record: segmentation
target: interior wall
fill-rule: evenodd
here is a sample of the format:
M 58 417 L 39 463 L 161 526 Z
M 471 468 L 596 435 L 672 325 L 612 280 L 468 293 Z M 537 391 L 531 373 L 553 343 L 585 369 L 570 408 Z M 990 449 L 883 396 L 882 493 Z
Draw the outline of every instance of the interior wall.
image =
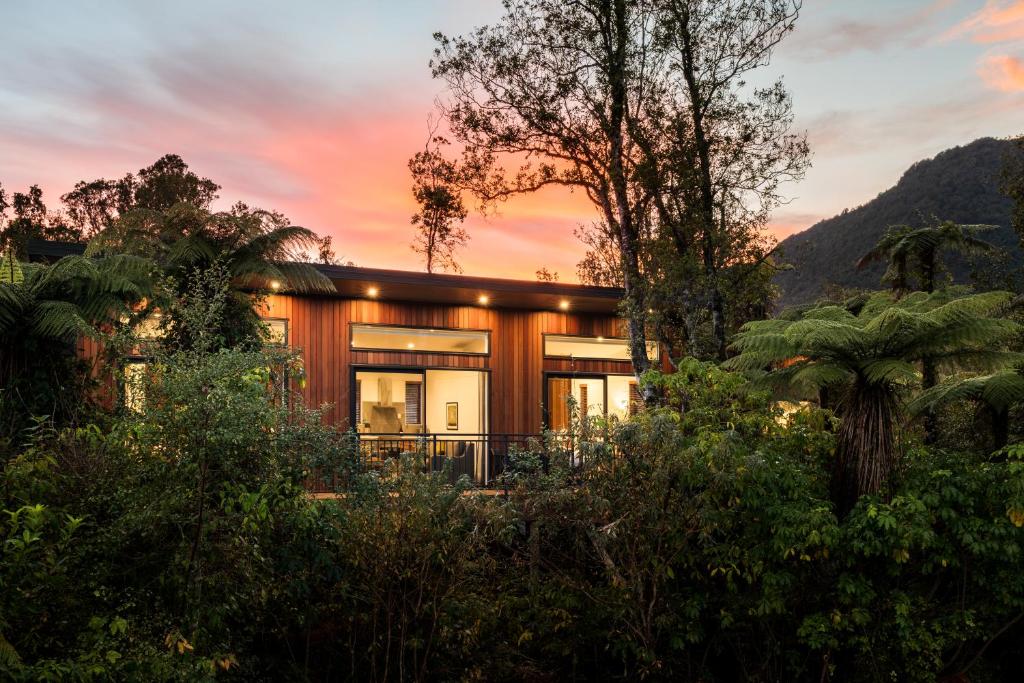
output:
M 399 418 L 403 426 L 407 425 L 405 417 L 405 386 L 407 382 L 423 382 L 423 376 L 418 373 L 409 373 L 362 371 L 357 371 L 356 379 L 361 382 L 361 397 L 364 423 L 370 419 L 365 406 L 380 403 L 378 380 L 385 379 L 392 383 L 392 395 L 390 405 L 395 407 Z
M 627 419 L 629 414 L 629 393 L 630 384 L 636 380 L 631 376 L 617 376 L 613 375 L 608 377 L 608 411 L 609 417 L 616 417 L 623 420 Z
M 435 370 L 427 369 L 426 374 L 426 389 L 425 410 L 427 431 L 439 435 L 461 433 L 483 433 L 487 432 L 486 417 L 486 389 L 487 373 L 476 371 L 448 370 Z M 459 428 L 451 431 L 447 426 L 447 402 L 458 402 Z

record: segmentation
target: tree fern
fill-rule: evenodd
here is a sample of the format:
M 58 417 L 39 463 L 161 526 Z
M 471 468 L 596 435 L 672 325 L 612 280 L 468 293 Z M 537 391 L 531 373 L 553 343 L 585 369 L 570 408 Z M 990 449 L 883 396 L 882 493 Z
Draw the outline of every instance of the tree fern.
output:
M 898 299 L 883 291 L 857 301 L 855 306 L 823 306 L 744 326 L 732 345 L 737 354 L 725 364 L 739 370 L 767 370 L 759 381 L 786 385 L 806 391 L 823 391 L 840 398 L 837 408 L 844 425 L 840 430 L 835 487 L 839 510 L 849 509 L 860 494 L 878 491 L 898 457 L 895 433 L 901 410 L 901 399 L 908 389 L 920 385 L 922 377 L 919 367 L 927 363 L 955 369 L 998 369 L 1020 358 L 1002 346 L 1022 329 L 1019 324 L 998 316 L 1010 302 L 1011 294 L 1000 292 L 966 295 L 958 290 L 928 294 L 919 293 Z

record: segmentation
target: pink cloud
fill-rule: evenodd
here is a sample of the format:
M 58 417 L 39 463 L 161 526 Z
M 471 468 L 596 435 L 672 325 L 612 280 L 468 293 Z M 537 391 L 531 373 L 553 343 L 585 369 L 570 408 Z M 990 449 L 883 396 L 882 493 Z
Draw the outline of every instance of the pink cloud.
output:
M 979 68 L 979 73 L 984 82 L 991 87 L 1004 92 L 1024 92 L 1024 60 L 1010 55 L 991 55 L 984 60 Z
M 947 37 L 969 36 L 974 42 L 987 44 L 1014 41 L 1024 39 L 1024 0 L 988 0 L 983 8 L 947 33 Z

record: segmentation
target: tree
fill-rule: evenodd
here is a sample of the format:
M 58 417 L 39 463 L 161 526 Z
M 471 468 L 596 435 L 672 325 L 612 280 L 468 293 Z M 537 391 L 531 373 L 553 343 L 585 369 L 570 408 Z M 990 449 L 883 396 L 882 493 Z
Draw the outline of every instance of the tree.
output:
M 559 282 L 559 275 L 557 271 L 549 271 L 547 267 L 542 267 L 536 271 L 536 278 L 538 282 Z
M 304 228 L 291 225 L 283 215 L 254 208 L 238 202 L 227 212 L 212 212 L 201 206 L 180 202 L 166 210 L 135 208 L 121 215 L 89 243 L 86 255 L 131 254 L 153 259 L 168 280 L 163 294 L 150 301 L 150 308 L 168 308 L 171 300 L 179 299 L 193 292 L 197 277 L 218 262 L 227 268 L 232 278 L 232 288 L 228 312 L 221 319 L 220 339 L 223 346 L 232 347 L 259 339 L 259 320 L 253 306 L 253 293 L 281 290 L 334 292 L 333 284 L 311 265 L 298 262 L 305 250 L 317 244 L 315 234 Z M 171 342 L 184 349 L 190 348 L 195 341 L 180 320 L 166 315 L 163 319 Z
M 207 210 L 217 197 L 220 186 L 208 178 L 201 178 L 191 170 L 180 156 L 168 153 L 149 166 L 139 170 L 136 176 L 130 173 L 118 180 L 79 181 L 72 191 L 61 197 L 73 226 L 85 236 L 91 238 L 110 225 L 119 216 L 134 209 L 145 209 L 158 212 L 167 210 L 180 203 L 185 203 Z
M 78 241 L 82 234 L 75 228 L 66 224 L 60 215 L 52 214 L 44 203 L 42 190 L 36 185 L 32 185 L 27 193 L 15 192 L 9 205 L 2 188 L 0 188 L 0 253 L 10 251 L 17 258 L 26 259 L 28 240 L 39 239 L 65 241 Z M 13 208 L 13 217 L 7 221 L 6 212 L 7 207 Z
M 942 269 L 942 254 L 947 251 L 957 251 L 963 253 L 977 253 L 995 250 L 995 246 L 977 236 L 996 227 L 987 225 L 964 225 L 935 219 L 931 225 L 915 229 L 905 225 L 891 227 L 874 248 L 856 263 L 860 270 L 876 260 L 886 259 L 890 263 L 882 281 L 890 282 L 895 295 L 899 297 L 911 290 L 910 277 L 915 275 L 921 291 L 930 293 L 935 291 L 939 274 Z M 934 364 L 925 359 L 923 363 L 923 389 L 929 389 L 939 383 L 938 371 Z M 929 408 L 925 416 L 925 424 L 929 442 L 933 442 L 938 435 L 938 425 L 933 411 Z
M 908 406 L 912 414 L 930 414 L 935 407 L 949 403 L 965 401 L 972 401 L 984 406 L 991 413 L 993 445 L 997 451 L 1007 445 L 1009 430 L 1009 414 L 1011 407 L 1024 401 L 1024 376 L 1019 369 L 1006 369 L 992 374 L 962 378 L 953 378 L 921 393 Z
M 958 224 L 952 221 L 939 221 L 933 218 L 933 224 L 916 229 L 905 225 L 892 226 L 872 250 L 858 260 L 857 268 L 861 270 L 877 260 L 885 260 L 890 264 L 882 280 L 890 283 L 894 293 L 900 296 L 911 290 L 910 275 L 916 276 L 920 290 L 930 293 L 935 291 L 943 265 L 943 252 L 975 253 L 990 252 L 996 249 L 994 245 L 980 238 L 980 234 L 996 229 L 997 226 Z
M 338 262 L 337 256 L 332 246 L 333 238 L 330 236 L 325 236 L 317 239 L 317 261 L 324 265 L 336 265 Z
M 767 62 L 773 49 L 792 28 L 800 3 L 773 1 L 702 2 L 677 0 L 560 3 L 550 0 L 506 3 L 506 16 L 497 24 L 456 39 L 440 36 L 432 71 L 447 82 L 452 96 L 444 110 L 454 137 L 465 146 L 467 164 L 482 171 L 478 195 L 492 201 L 554 184 L 584 190 L 600 214 L 599 228 L 619 256 L 615 275 L 600 261 L 605 251 L 592 250 L 580 268 L 584 281 L 622 279 L 634 368 L 639 374 L 650 365 L 644 352 L 651 286 L 672 276 L 671 289 L 689 288 L 684 297 L 664 294 L 658 302 L 696 302 L 704 290 L 719 357 L 725 349 L 725 305 L 718 273 L 748 256 L 744 252 L 764 226 L 768 210 L 779 201 L 778 184 L 801 176 L 808 160 L 805 139 L 789 134 L 792 116 L 788 95 L 780 84 L 743 96 L 745 74 Z M 501 162 L 516 163 L 515 170 L 505 171 Z M 664 241 L 671 249 L 652 245 Z
M 80 337 L 98 338 L 130 313 L 131 307 L 150 294 L 152 266 L 147 260 L 129 256 L 114 256 L 98 259 L 70 255 L 52 265 L 20 264 L 12 278 L 0 277 L 0 393 L 0 434 L 18 435 L 33 416 L 49 417 L 59 424 L 72 419 L 89 400 L 84 394 L 85 375 L 75 355 L 75 341 Z
M 787 385 L 813 389 L 826 388 L 838 397 L 836 406 L 840 421 L 832 482 L 833 496 L 841 515 L 849 511 L 861 495 L 880 491 L 899 461 L 899 445 L 895 434 L 903 412 L 902 394 L 921 381 L 915 365 L 925 360 L 953 368 L 997 367 L 1017 359 L 999 347 L 1020 331 L 1018 323 L 995 316 L 1012 297 L 1003 291 L 958 297 L 945 292 L 917 293 L 895 301 L 886 293 L 875 293 L 850 308 L 830 305 L 795 312 L 777 319 L 746 323 L 732 346 L 740 353 L 728 361 L 726 366 L 746 370 L 770 369 L 767 379 Z
M 651 36 L 642 29 L 651 12 L 627 0 L 564 3 L 553 0 L 505 2 L 505 16 L 496 24 L 453 39 L 437 33 L 438 46 L 431 64 L 433 75 L 447 82 L 451 99 L 442 109 L 453 137 L 464 146 L 465 167 L 476 170 L 475 192 L 486 201 L 497 201 L 552 185 L 581 189 L 593 201 L 619 250 L 625 288 L 631 358 L 638 376 L 648 368 L 637 219 L 640 199 L 633 181 L 637 156 L 628 132 L 627 112 L 645 108 L 651 93 L 641 86 L 651 69 L 641 57 L 651 46 Z M 511 161 L 519 167 L 506 173 L 500 161 Z
M 673 95 L 666 110 L 667 133 L 659 136 L 668 143 L 665 152 L 656 151 L 654 138 L 639 136 L 645 152 L 644 172 L 657 194 L 667 194 L 666 200 L 655 203 L 660 221 L 668 227 L 669 238 L 682 261 L 699 253 L 716 356 L 726 358 L 727 305 L 720 280 L 722 269 L 741 261 L 763 262 L 771 248 L 764 245 L 763 231 L 771 210 L 781 202 L 780 183 L 801 178 L 810 162 L 806 136 L 792 134 L 792 101 L 781 80 L 767 87 L 748 90 L 746 81 L 751 72 L 768 64 L 776 46 L 793 30 L 801 8 L 801 0 L 666 0 L 652 4 L 659 9 L 657 27 L 671 77 L 665 85 Z
M 413 193 L 420 209 L 412 216 L 411 223 L 417 228 L 411 249 L 424 258 L 427 272 L 432 273 L 437 269 L 445 271 L 462 272 L 456 258 L 456 252 L 467 245 L 470 236 L 461 225 L 467 215 L 459 187 L 462 173 L 456 164 L 443 156 L 439 150 L 448 144 L 444 138 L 435 135 L 433 127 L 424 150 L 415 154 L 409 162 L 409 168 L 413 178 Z

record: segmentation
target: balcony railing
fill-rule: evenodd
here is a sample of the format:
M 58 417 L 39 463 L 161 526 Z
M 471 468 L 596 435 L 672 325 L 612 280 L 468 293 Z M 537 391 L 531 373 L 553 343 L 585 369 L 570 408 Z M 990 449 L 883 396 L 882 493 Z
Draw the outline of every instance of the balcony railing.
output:
M 553 456 L 566 466 L 577 467 L 584 463 L 587 450 L 568 435 L 544 434 L 464 434 L 354 433 L 355 464 L 358 471 L 382 469 L 388 461 L 410 456 L 421 464 L 424 472 L 445 472 L 452 484 L 465 476 L 474 485 L 481 488 L 495 488 L 505 485 L 502 476 L 509 463 L 509 457 L 516 452 L 533 452 L 538 454 L 542 467 L 547 470 Z M 329 479 L 319 477 L 310 485 L 314 492 L 337 490 L 336 476 Z

